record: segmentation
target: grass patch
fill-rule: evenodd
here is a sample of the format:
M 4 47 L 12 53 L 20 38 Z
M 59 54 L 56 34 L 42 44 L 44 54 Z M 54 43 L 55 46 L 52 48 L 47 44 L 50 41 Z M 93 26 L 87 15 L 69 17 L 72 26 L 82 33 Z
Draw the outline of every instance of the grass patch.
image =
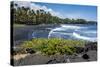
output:
M 70 55 L 75 53 L 76 52 L 76 48 L 74 47 L 84 47 L 86 42 L 87 41 L 77 40 L 70 40 L 55 38 L 46 39 L 44 38 L 36 38 L 34 39 L 30 40 L 32 41 L 26 41 L 22 43 L 20 47 L 24 49 L 22 50 L 25 51 L 25 50 L 30 48 L 31 49 L 35 51 L 35 52 L 39 52 L 38 51 L 42 53 L 43 54 L 48 55 L 61 54 L 66 54 Z

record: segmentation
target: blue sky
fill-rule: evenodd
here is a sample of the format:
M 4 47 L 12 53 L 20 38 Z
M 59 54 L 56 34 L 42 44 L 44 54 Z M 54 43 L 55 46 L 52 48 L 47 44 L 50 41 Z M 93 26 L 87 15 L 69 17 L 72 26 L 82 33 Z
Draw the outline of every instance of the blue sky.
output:
M 50 8 L 56 12 L 57 12 L 61 13 L 64 18 L 68 17 L 71 18 L 82 18 L 88 20 L 97 20 L 97 7 L 95 6 L 88 6 L 78 5 L 64 4 L 57 4 L 43 3 L 35 3 L 42 6 L 46 6 L 46 7 Z
M 75 19 L 80 18 L 84 19 L 89 20 L 97 21 L 97 7 L 95 6 L 89 6 L 85 5 L 87 6 L 83 5 L 79 5 L 65 4 L 61 4 L 47 3 L 33 2 L 15 2 L 17 3 L 21 6 L 24 6 L 22 5 L 31 7 L 31 9 L 38 10 L 38 9 L 42 9 L 46 11 L 49 11 L 52 15 L 57 16 L 61 18 L 74 18 Z

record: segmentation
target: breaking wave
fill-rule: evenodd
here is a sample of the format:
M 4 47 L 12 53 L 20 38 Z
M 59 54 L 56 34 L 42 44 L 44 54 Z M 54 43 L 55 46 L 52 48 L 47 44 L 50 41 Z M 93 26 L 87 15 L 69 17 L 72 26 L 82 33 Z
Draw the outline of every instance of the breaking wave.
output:
M 51 30 L 48 35 L 48 39 L 49 38 L 55 37 L 60 38 L 58 37 L 63 38 L 68 38 L 66 39 L 71 38 L 76 39 L 74 38 L 78 39 L 81 39 L 89 41 L 96 41 L 97 39 L 97 34 L 96 36 L 97 32 L 96 30 L 92 30 L 88 25 L 88 27 L 84 26 L 72 25 L 63 25 L 63 23 L 60 27 L 52 29 Z

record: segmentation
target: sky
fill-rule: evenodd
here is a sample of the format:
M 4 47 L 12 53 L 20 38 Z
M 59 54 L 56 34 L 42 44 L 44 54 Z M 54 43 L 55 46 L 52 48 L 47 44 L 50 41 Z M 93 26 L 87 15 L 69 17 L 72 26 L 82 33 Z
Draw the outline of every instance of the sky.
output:
M 16 3 L 20 6 L 30 7 L 30 8 L 35 10 L 42 9 L 46 11 L 51 13 L 53 16 L 57 16 L 61 18 L 70 18 L 73 19 L 71 18 L 77 19 L 77 18 L 89 20 L 87 21 L 97 21 L 97 7 L 95 6 L 82 5 L 78 5 L 66 4 L 62 4 L 48 3 L 33 2 L 21 1 L 16 1 L 13 3 Z

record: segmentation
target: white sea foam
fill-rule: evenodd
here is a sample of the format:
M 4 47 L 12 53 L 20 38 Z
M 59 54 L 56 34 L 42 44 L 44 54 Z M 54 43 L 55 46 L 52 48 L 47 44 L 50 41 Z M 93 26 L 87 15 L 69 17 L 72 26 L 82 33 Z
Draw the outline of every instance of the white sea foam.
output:
M 97 39 L 98 38 L 92 37 L 81 36 L 80 34 L 73 32 L 73 36 L 79 39 L 81 39 L 91 41 L 96 41 Z
M 53 28 L 55 29 L 51 29 L 51 31 L 49 32 L 48 39 L 54 31 L 64 30 L 61 28 Z
M 33 32 L 32 34 L 32 38 L 35 38 L 35 34 Z
M 72 35 L 72 33 L 68 33 L 60 32 L 52 32 L 52 34 L 61 35 L 70 35 L 68 36 Z
M 69 29 L 78 29 L 83 28 L 83 27 L 72 25 L 65 25 L 61 24 L 61 28 L 62 27 Z
M 66 35 L 67 36 L 68 35 L 68 36 L 73 36 L 74 38 L 77 38 L 77 39 L 83 39 L 83 40 L 87 40 L 87 41 L 96 41 L 97 39 L 96 37 L 85 36 L 85 34 L 87 35 L 87 34 L 90 34 L 90 35 L 96 35 L 97 31 L 94 30 L 88 30 L 87 27 L 76 26 L 76 25 L 63 25 L 63 24 L 61 24 L 61 27 L 55 28 L 54 29 L 51 29 L 51 31 L 49 32 L 48 38 L 50 38 L 50 37 L 61 37 L 62 35 Z M 81 33 L 84 33 L 84 35 L 81 35 Z M 71 31 L 71 32 L 68 32 L 68 31 Z M 71 30 L 72 30 L 72 31 Z
M 54 32 L 59 31 L 65 31 L 70 28 L 71 29 L 75 29 L 75 27 L 79 28 L 76 26 L 71 27 L 73 26 L 71 25 L 72 26 L 66 25 L 61 24 L 61 27 L 53 29 L 51 29 L 51 31 L 49 33 L 48 38 L 50 38 L 50 37 Z M 63 34 L 60 32 L 59 32 L 59 33 Z M 62 33 L 65 34 L 67 33 Z
M 87 30 L 89 31 L 82 29 L 84 30 L 78 29 L 74 30 L 77 32 L 77 31 L 83 33 L 90 34 L 88 33 L 96 34 L 98 32 L 95 30 Z

